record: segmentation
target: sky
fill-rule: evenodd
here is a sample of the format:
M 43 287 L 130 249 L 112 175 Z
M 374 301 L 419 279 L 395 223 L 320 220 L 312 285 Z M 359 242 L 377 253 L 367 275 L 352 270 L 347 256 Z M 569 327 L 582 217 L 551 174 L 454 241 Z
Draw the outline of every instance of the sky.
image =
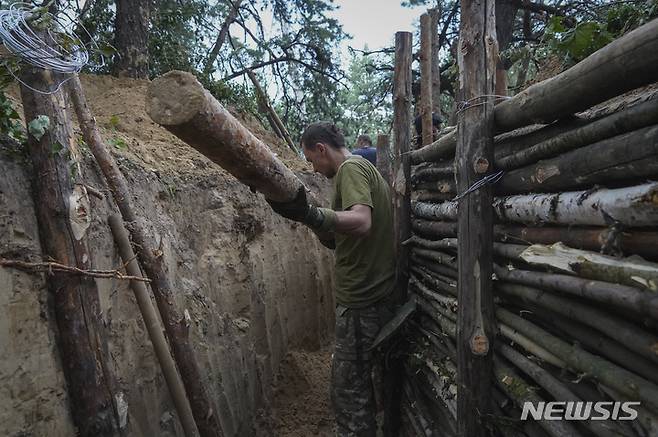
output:
M 334 0 L 334 4 L 339 7 L 329 15 L 337 19 L 343 26 L 345 32 L 353 36 L 353 39 L 344 41 L 342 45 L 342 59 L 348 59 L 348 46 L 361 50 L 365 44 L 371 50 L 393 45 L 394 36 L 397 31 L 414 31 L 413 23 L 419 20 L 420 15 L 427 10 L 427 6 L 411 8 L 401 6 L 401 0 Z

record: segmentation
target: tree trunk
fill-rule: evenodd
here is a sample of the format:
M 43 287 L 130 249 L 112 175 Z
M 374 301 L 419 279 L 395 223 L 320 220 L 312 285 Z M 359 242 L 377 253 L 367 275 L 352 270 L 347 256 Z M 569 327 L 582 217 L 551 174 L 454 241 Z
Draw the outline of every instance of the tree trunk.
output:
M 441 94 L 440 67 L 440 60 L 439 55 L 440 49 L 440 45 L 438 29 L 438 24 L 441 13 L 439 8 L 433 8 L 428 10 L 428 12 L 431 18 L 430 31 L 432 36 L 431 43 L 431 57 L 432 85 L 432 112 L 440 116 L 441 114 L 441 104 L 440 100 Z
M 421 75 L 420 79 L 421 89 L 421 97 L 420 112 L 422 124 L 422 134 L 421 143 L 423 146 L 433 142 L 432 103 L 432 93 L 433 89 L 432 84 L 433 79 L 432 72 L 432 19 L 429 13 L 423 13 L 420 19 L 420 35 L 421 39 L 420 44 L 420 63 Z
M 441 238 L 446 237 L 455 237 L 457 234 L 457 222 L 441 222 L 418 219 L 413 219 L 411 222 L 412 229 L 422 235 Z
M 37 93 L 31 89 L 51 89 L 55 80 L 50 71 L 29 69 L 22 76 L 22 81 L 30 86 L 21 85 L 21 94 L 26 122 L 30 123 L 39 117 L 49 119 L 41 137 L 28 134 L 27 145 L 32 164 L 34 200 L 41 244 L 45 256 L 65 265 L 90 270 L 92 255 L 87 241 L 92 219 L 90 201 L 82 179 L 80 162 L 81 158 L 67 113 L 63 94 L 60 90 L 52 94 Z M 70 411 L 80 436 L 117 436 L 122 428 L 114 403 L 123 394 L 116 392 L 115 381 L 110 367 L 104 325 L 101 314 L 98 289 L 94 278 L 55 271 L 47 277 L 48 288 L 53 300 L 58 332 L 58 343 L 71 406 Z
M 391 167 L 391 158 L 389 135 L 378 135 L 377 140 L 376 149 L 377 147 L 376 158 L 376 166 L 378 170 L 390 187 L 392 178 L 391 173 L 392 172 Z
M 510 194 L 532 192 L 551 192 L 588 187 L 597 184 L 613 184 L 622 181 L 634 181 L 643 180 L 658 175 L 658 126 L 653 126 L 607 139 L 572 151 L 544 161 L 506 173 L 496 185 L 496 192 L 500 194 Z
M 455 169 L 454 168 L 454 163 L 451 161 L 446 163 L 417 170 L 413 173 L 412 178 L 412 182 L 436 181 L 445 177 L 454 178 Z
M 609 337 L 616 340 L 638 354 L 647 358 L 653 362 L 658 364 L 658 351 L 654 350 L 658 342 L 658 338 L 632 324 L 618 318 L 603 311 L 579 303 L 572 299 L 561 297 L 552 293 L 523 285 L 500 283 L 495 286 L 497 290 L 512 298 L 516 302 L 520 301 L 532 303 L 573 320 L 577 320 L 605 334 Z
M 431 260 L 417 255 L 412 253 L 411 259 L 413 264 L 424 268 L 434 273 L 451 278 L 451 279 L 456 280 L 457 278 L 457 272 L 454 268 L 447 266 L 439 264 Z
M 577 346 L 571 345 L 540 328 L 530 322 L 499 307 L 495 313 L 501 322 L 522 333 L 564 361 L 572 369 L 577 372 L 586 373 L 597 381 L 609 386 L 623 394 L 647 404 L 655 411 L 658 406 L 658 387 L 646 380 L 597 356 L 583 350 Z
M 271 151 L 264 143 L 257 138 L 223 107 L 191 74 L 179 71 L 172 71 L 154 80 L 149 86 L 146 101 L 146 109 L 153 120 L 238 178 L 243 183 L 264 194 L 267 199 L 282 202 L 290 201 L 294 199 L 302 183 Z
M 492 375 L 495 328 L 494 305 L 491 278 L 492 270 L 493 219 L 491 186 L 485 186 L 460 200 L 458 227 L 459 240 L 458 259 L 458 293 L 459 305 L 457 339 L 458 363 L 457 383 L 458 387 L 458 434 L 468 436 L 484 436 L 492 434 L 482 419 L 494 410 L 490 395 L 493 387 Z M 460 89 L 463 101 L 476 101 L 480 104 L 469 107 L 459 114 L 456 155 L 457 191 L 462 193 L 475 182 L 492 171 L 493 157 L 494 99 L 490 97 L 495 91 L 496 62 L 498 55 L 496 39 L 494 0 L 475 1 L 461 0 L 461 20 L 458 56 Z
M 411 160 L 413 164 L 418 164 L 424 162 L 438 161 L 438 160 L 451 157 L 454 155 L 457 142 L 457 131 L 455 130 L 442 136 L 432 143 L 412 152 L 411 153 Z
M 456 192 L 456 184 L 454 178 L 445 178 L 430 182 L 421 182 L 416 184 L 416 188 L 420 190 L 434 191 L 439 193 L 446 194 L 450 194 L 454 195 Z
M 594 121 L 582 127 L 554 136 L 531 147 L 527 147 L 515 153 L 495 160 L 497 168 L 507 170 L 520 167 L 547 158 L 619 135 L 639 129 L 658 123 L 658 97 L 654 97 L 649 101 L 635 105 L 629 108 Z
M 115 43 L 119 57 L 114 66 L 114 74 L 120 77 L 126 77 L 147 79 L 149 74 L 148 32 L 150 9 L 150 0 L 116 0 Z
M 584 298 L 611 305 L 616 308 L 626 308 L 640 315 L 648 315 L 658 320 L 658 296 L 636 288 L 619 284 L 615 284 L 603 281 L 590 280 L 578 277 L 553 273 L 515 269 L 509 270 L 503 267 L 494 266 L 495 272 L 499 279 L 509 282 L 526 285 L 548 290 L 563 292 Z
M 415 190 L 411 192 L 411 201 L 428 202 L 442 202 L 451 200 L 455 197 L 454 194 L 448 193 L 440 193 L 435 191 L 421 190 Z
M 197 436 L 198 432 L 189 401 L 187 397 L 183 383 L 177 369 L 176 364 L 170 353 L 168 344 L 164 335 L 159 319 L 145 283 L 140 281 L 131 281 L 131 286 L 150 339 L 184 431 L 187 437 Z M 127 273 L 132 276 L 141 277 L 141 270 L 131 246 L 128 231 L 124 228 L 121 216 L 117 215 L 111 215 L 108 221 L 120 253 L 121 259 L 125 263 Z
M 414 202 L 412 205 L 412 212 L 415 217 L 431 220 L 444 220 L 453 221 L 457 220 L 458 210 L 457 206 L 458 206 L 457 202 L 445 202 L 436 204 L 421 202 Z
M 221 27 L 216 40 L 206 60 L 203 73 L 205 76 L 209 77 L 213 69 L 213 66 L 226 39 L 230 26 L 235 20 L 239 12 L 239 9 L 243 0 L 229 0 L 230 10 Z
M 510 99 L 502 102 L 495 107 L 495 122 L 497 131 L 507 131 L 523 126 L 540 122 L 545 123 L 588 108 L 596 104 L 635 88 L 654 82 L 658 74 L 658 20 L 653 20 L 617 39 L 588 57 L 568 70 L 546 81 L 533 85 Z
M 84 138 L 98 164 L 111 191 L 124 220 L 128 224 L 135 246 L 139 248 L 138 255 L 146 274 L 151 280 L 151 286 L 165 329 L 169 343 L 181 374 L 199 431 L 203 437 L 219 436 L 223 435 L 219 422 L 219 415 L 206 390 L 188 333 L 185 320 L 175 303 L 174 291 L 167 275 L 166 262 L 163 256 L 158 256 L 156 248 L 147 237 L 148 233 L 136 215 L 132 196 L 128 188 L 127 182 L 104 144 L 96 126 L 96 122 L 89 110 L 78 76 L 70 81 L 69 89 Z
M 412 267 L 412 271 L 418 279 L 430 286 L 436 290 L 450 295 L 457 298 L 457 282 L 450 278 L 433 274 L 419 267 Z
M 538 223 L 557 224 L 573 226 L 580 225 L 608 226 L 616 220 L 627 227 L 655 226 L 658 221 L 658 183 L 648 183 L 632 187 L 613 189 L 601 189 L 553 194 L 537 194 L 521 195 L 497 198 L 493 205 L 500 221 L 507 221 L 531 224 Z

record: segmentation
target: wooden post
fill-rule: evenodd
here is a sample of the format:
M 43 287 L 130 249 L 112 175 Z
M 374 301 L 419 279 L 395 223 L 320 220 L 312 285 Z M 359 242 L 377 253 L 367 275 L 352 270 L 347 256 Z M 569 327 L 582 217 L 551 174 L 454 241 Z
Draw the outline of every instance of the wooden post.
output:
M 420 54 L 421 74 L 420 81 L 421 84 L 420 113 L 422 121 L 422 146 L 433 143 L 432 103 L 433 82 L 432 71 L 432 40 L 431 17 L 428 12 L 421 15 L 420 24 L 421 27 L 420 32 L 421 41 Z
M 408 266 L 409 248 L 401 244 L 410 237 L 411 233 L 410 179 L 411 169 L 409 152 L 411 148 L 411 142 L 412 110 L 411 106 L 412 98 L 411 86 L 412 82 L 412 34 L 408 32 L 395 32 L 395 61 L 393 99 L 394 114 L 393 127 L 394 157 L 391 177 L 392 181 L 392 190 L 395 246 L 396 250 L 396 275 L 399 290 L 406 294 L 408 278 Z M 401 385 L 403 367 L 400 361 L 392 366 L 387 376 L 388 395 L 384 426 L 386 436 L 397 436 L 400 425 L 399 416 Z
M 74 76 L 69 82 L 69 90 L 84 138 L 96 160 L 112 193 L 125 222 L 127 222 L 135 245 L 140 248 L 138 255 L 146 274 L 151 280 L 151 286 L 165 329 L 172 351 L 178 365 L 193 412 L 198 429 L 202 437 L 223 436 L 219 420 L 219 415 L 207 392 L 191 343 L 186 322 L 175 302 L 174 291 L 167 274 L 165 259 L 162 255 L 158 255 L 157 249 L 147 238 L 148 233 L 137 217 L 127 182 L 101 138 L 94 119 L 89 109 L 78 77 Z
M 438 24 L 440 17 L 442 11 L 438 8 L 433 8 L 428 11 L 430 15 L 431 19 L 430 31 L 432 36 L 432 48 L 431 53 L 432 59 L 431 63 L 432 79 L 432 112 L 438 115 L 441 115 L 441 106 L 440 97 L 441 93 L 440 68 L 440 61 L 439 56 L 440 46 L 438 28 Z
M 61 90 L 51 94 L 38 93 L 21 84 L 21 94 L 26 122 L 34 126 L 37 120 L 41 120 L 41 128 L 30 129 L 27 144 L 32 164 L 34 201 L 44 256 L 63 264 L 87 270 L 91 268 L 91 253 L 88 246 L 88 231 L 91 225 L 91 210 L 90 201 L 81 179 L 80 155 Z M 80 436 L 113 436 L 119 433 L 120 425 L 115 406 L 115 383 L 109 365 L 97 286 L 93 278 L 54 271 L 47 276 L 49 291 L 51 295 L 59 334 L 58 342 L 71 405 L 71 413 Z M 30 69 L 22 75 L 22 81 L 37 89 L 53 89 L 55 85 L 51 72 L 43 70 Z
M 376 159 L 377 165 L 376 166 L 378 170 L 390 187 L 391 183 L 391 171 L 390 142 L 388 135 L 378 135 L 377 140 L 376 146 L 377 150 L 376 154 L 377 160 Z
M 131 286 L 150 339 L 167 385 L 186 437 L 194 437 L 199 435 L 188 398 L 186 394 L 185 389 L 174 360 L 171 355 L 159 318 L 145 283 L 141 281 L 133 280 Z M 142 277 L 141 269 L 131 246 L 128 232 L 124 227 L 122 217 L 118 215 L 111 215 L 108 221 L 122 260 L 126 265 L 126 271 L 130 276 Z
M 493 226 L 492 189 L 490 184 L 465 196 L 459 201 L 458 226 L 459 245 L 458 254 L 459 277 L 458 282 L 458 336 L 457 340 L 458 358 L 458 435 L 472 437 L 490 435 L 490 424 L 485 423 L 487 415 L 492 413 L 492 384 L 494 332 L 494 309 L 491 277 L 492 271 Z M 458 54 L 461 94 L 463 100 L 475 102 L 459 114 L 456 161 L 458 192 L 462 193 L 493 170 L 493 116 L 494 98 L 482 96 L 492 95 L 495 87 L 496 61 L 495 0 L 461 0 L 461 24 Z

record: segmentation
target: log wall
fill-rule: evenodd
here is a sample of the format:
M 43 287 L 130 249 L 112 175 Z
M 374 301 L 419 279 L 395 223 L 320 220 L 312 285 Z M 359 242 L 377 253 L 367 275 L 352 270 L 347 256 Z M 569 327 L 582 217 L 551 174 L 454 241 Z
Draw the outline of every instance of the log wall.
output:
M 493 377 L 493 413 L 483 418 L 486 434 L 510 436 L 658 436 L 658 226 L 658 161 L 656 132 L 658 119 L 658 69 L 650 60 L 614 65 L 618 75 L 596 75 L 594 67 L 624 47 L 630 52 L 648 50 L 658 54 L 658 42 L 651 36 L 658 23 L 654 20 L 606 47 L 555 78 L 540 83 L 495 108 L 494 171 L 505 171 L 492 185 L 494 197 L 490 210 L 494 218 L 492 284 L 495 299 L 496 331 Z M 409 249 L 409 294 L 417 298 L 417 310 L 406 330 L 408 348 L 402 401 L 403 435 L 458 435 L 458 372 L 458 327 L 460 322 L 458 253 L 462 220 L 475 220 L 471 214 L 458 214 L 463 202 L 454 199 L 465 188 L 457 183 L 467 162 L 454 162 L 459 130 L 448 128 L 437 141 L 411 153 L 411 237 L 405 244 Z M 636 420 L 609 420 L 617 414 L 610 405 L 611 418 L 602 421 L 520 421 L 524 401 L 580 401 L 638 401 Z M 567 80 L 579 71 L 590 71 L 592 83 L 615 92 L 603 94 L 604 102 L 585 84 Z M 574 103 L 562 102 L 554 114 L 550 109 L 558 84 Z M 522 103 L 530 98 L 542 114 L 535 117 Z M 627 86 L 619 86 L 619 79 L 636 73 Z M 535 119 L 551 123 L 530 125 Z M 470 386 L 467 390 L 488 389 Z

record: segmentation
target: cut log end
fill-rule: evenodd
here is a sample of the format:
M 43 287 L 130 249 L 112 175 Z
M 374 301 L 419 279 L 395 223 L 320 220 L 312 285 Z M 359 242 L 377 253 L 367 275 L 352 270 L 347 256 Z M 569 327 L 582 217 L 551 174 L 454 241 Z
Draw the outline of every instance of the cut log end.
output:
M 160 125 L 169 126 L 183 124 L 202 111 L 206 102 L 204 86 L 190 73 L 175 70 L 153 80 L 149 85 L 146 98 L 146 111 L 153 120 Z

